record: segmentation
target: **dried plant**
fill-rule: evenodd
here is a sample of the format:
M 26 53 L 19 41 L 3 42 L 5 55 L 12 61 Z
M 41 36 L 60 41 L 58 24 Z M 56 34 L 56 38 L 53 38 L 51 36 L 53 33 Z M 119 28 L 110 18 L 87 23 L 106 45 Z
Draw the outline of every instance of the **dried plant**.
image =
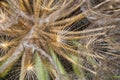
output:
M 5 77 L 5 80 L 74 80 L 74 78 L 70 78 L 70 73 L 65 70 L 64 65 L 69 62 L 72 63 L 73 68 L 74 72 L 72 72 L 78 79 L 83 80 L 117 80 L 116 76 L 119 76 L 120 69 L 119 66 L 120 54 L 119 56 L 120 50 L 120 36 L 119 29 L 120 31 L 119 22 L 119 10 L 120 6 L 118 5 L 120 2 L 119 0 L 102 0 L 98 3 L 94 2 L 97 0 L 2 0 L 0 3 L 0 77 L 3 78 Z M 65 64 L 63 64 L 60 61 L 59 56 L 67 60 Z M 90 23 L 87 27 L 87 21 L 83 24 L 79 22 L 82 21 L 86 18 Z
M 93 33 L 93 34 L 105 32 L 105 34 L 104 35 L 94 36 L 82 39 L 80 39 L 80 44 L 79 48 L 80 58 L 79 62 L 86 67 L 96 72 L 95 75 L 89 73 L 88 71 L 84 70 L 85 75 L 87 78 L 87 80 L 119 80 L 119 78 L 115 78 L 114 76 L 119 76 L 120 68 L 119 63 L 120 65 L 120 54 L 119 56 L 120 50 L 120 34 L 119 30 L 120 30 L 119 22 L 120 18 L 119 19 L 120 5 L 119 7 L 120 1 L 118 0 L 100 0 L 100 2 L 96 3 L 97 0 L 87 0 L 85 5 L 82 8 L 82 10 L 86 11 L 87 10 L 89 11 L 85 13 L 85 14 L 87 18 L 91 23 L 86 30 L 90 35 L 91 30 L 88 29 L 92 29 Z M 111 28 L 113 29 L 110 29 Z

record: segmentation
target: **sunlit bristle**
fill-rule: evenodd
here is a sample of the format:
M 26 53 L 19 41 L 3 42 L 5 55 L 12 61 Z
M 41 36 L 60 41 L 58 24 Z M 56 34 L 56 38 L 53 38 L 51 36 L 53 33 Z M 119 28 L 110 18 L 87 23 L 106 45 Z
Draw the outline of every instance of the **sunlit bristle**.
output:
M 57 39 L 56 39 L 58 43 L 59 43 L 63 42 L 61 40 L 61 36 L 57 35 Z
M 0 38 L 0 57 L 2 57 L 6 55 L 7 53 L 8 55 L 8 51 L 12 48 L 13 44 L 17 44 L 16 43 L 13 39 L 14 38 L 6 35 L 1 35 Z
M 33 69 L 33 65 L 29 65 L 25 68 L 27 68 L 27 71 L 32 71 Z
M 0 45 L 3 49 L 7 49 L 9 45 L 6 41 L 5 43 L 1 43 Z
M 1 23 L 5 21 L 7 17 L 5 13 L 1 8 L 0 11 L 0 23 Z
M 34 66 L 33 64 L 29 64 L 26 66 L 26 70 L 24 80 L 37 80 L 37 77 Z
M 9 36 L 1 36 L 0 44 L 0 48 L 4 49 L 4 50 L 8 49 L 8 48 L 13 45 L 11 44 L 15 42 L 10 41 L 13 39 L 8 37 Z

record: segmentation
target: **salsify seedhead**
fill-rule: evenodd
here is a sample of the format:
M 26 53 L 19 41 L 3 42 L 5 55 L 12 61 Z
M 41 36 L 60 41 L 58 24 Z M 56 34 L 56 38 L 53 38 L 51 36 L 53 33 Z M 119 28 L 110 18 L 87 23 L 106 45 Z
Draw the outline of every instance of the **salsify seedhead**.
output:
M 119 50 L 120 43 L 119 45 L 119 40 L 120 35 L 118 33 L 120 29 L 118 24 L 119 20 L 119 14 L 116 12 L 119 12 L 119 5 L 118 7 L 119 0 L 107 0 L 103 1 L 101 0 L 96 4 L 95 0 L 1 0 L 0 3 L 0 77 L 3 78 L 5 77 L 5 80 L 75 80 L 69 76 L 70 71 L 81 80 L 107 80 L 105 79 L 111 80 L 119 74 L 119 71 L 114 71 L 119 69 L 118 63 L 117 63 L 112 62 L 114 57 L 114 61 L 118 62 L 119 58 L 120 48 Z M 74 67 L 68 71 L 64 68 L 67 63 L 71 63 L 71 65 L 66 67 L 69 68 L 70 66 Z M 107 79 L 105 73 L 107 74 L 107 70 L 108 68 L 111 72 L 107 75 L 111 77 Z M 66 62 L 60 60 L 59 55 L 62 59 L 64 58 Z M 106 69 L 102 69 L 103 66 Z M 108 5 L 104 5 L 108 3 Z M 111 64 L 114 63 L 115 65 Z M 91 79 L 88 78 L 91 77 Z

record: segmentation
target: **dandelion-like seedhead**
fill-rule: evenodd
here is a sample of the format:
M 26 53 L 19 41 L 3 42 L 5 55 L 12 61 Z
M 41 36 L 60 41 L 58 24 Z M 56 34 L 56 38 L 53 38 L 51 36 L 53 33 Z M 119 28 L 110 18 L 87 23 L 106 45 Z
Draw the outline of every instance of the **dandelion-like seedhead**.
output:
M 69 73 L 66 72 L 59 61 L 58 55 L 67 60 L 66 63 L 70 62 L 76 70 L 73 71 L 78 70 L 76 76 L 78 75 L 80 79 L 84 79 L 89 80 L 89 76 L 94 80 L 112 80 L 114 76 L 119 75 L 119 55 L 120 51 L 119 46 L 120 45 L 119 40 L 119 16 L 119 0 L 100 0 L 97 4 L 95 1 L 97 0 L 7 0 L 3 1 L 0 1 L 0 45 L 0 77 L 5 77 L 9 80 L 18 80 L 16 79 L 25 80 L 40 80 L 42 75 L 43 80 L 51 80 L 49 79 L 56 80 L 71 80 L 69 77 Z M 18 69 L 12 70 L 12 69 L 16 68 L 15 64 L 19 64 Z M 81 22 L 85 19 L 88 20 L 83 23 Z M 10 75 L 11 73 L 11 78 L 5 75 Z M 13 73 L 17 71 L 17 75 Z M 90 22 L 88 26 L 87 22 Z M 65 75 L 65 78 L 61 77 Z M 114 59 L 115 61 L 117 63 L 114 63 Z M 114 70 L 118 70 L 117 72 Z M 76 72 L 72 73 L 75 74 Z M 50 75 L 50 77 L 47 76 Z M 62 64 L 65 65 L 67 64 Z
M 119 64 L 119 60 L 120 60 L 119 56 L 120 50 L 118 47 L 120 45 L 119 40 L 120 42 L 119 37 L 120 37 L 119 32 L 118 32 L 120 28 L 119 23 L 119 8 L 120 8 L 116 1 L 112 0 L 101 0 L 101 2 L 99 4 L 93 3 L 97 0 L 88 0 L 86 4 L 82 7 L 82 10 L 86 11 L 87 9 L 88 11 L 89 12 L 85 12 L 85 16 L 86 15 L 88 19 L 91 23 L 88 27 L 89 28 L 93 30 L 93 34 L 98 33 L 103 33 L 103 35 L 99 35 L 85 38 L 84 39 L 80 39 L 79 54 L 81 55 L 79 55 L 82 59 L 79 60 L 79 62 L 83 64 L 85 66 L 90 69 L 90 71 L 93 71 L 96 76 L 92 75 L 89 75 L 88 71 L 85 71 L 85 73 L 88 73 L 88 74 L 84 74 L 87 76 L 87 80 L 89 80 L 90 77 L 92 77 L 92 79 L 90 80 L 118 80 L 113 78 L 113 75 L 119 75 L 119 72 L 120 68 L 118 64 Z M 114 38 L 113 40 L 113 36 L 114 34 Z M 116 49 L 115 46 L 112 45 L 116 45 Z M 87 31 L 91 33 L 90 31 Z M 119 4 L 119 1 L 118 2 Z M 114 29 L 111 29 L 112 28 Z

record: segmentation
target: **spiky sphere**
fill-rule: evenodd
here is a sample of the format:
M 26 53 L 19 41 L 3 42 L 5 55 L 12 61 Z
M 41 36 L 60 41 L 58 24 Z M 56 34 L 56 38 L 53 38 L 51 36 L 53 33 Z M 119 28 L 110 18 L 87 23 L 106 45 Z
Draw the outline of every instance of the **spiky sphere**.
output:
M 118 6 L 119 0 L 106 0 L 104 1 L 100 0 L 97 4 L 95 1 L 97 0 L 1 0 L 0 3 L 0 77 L 6 76 L 8 72 L 12 73 L 17 71 L 16 75 L 12 75 L 12 76 L 6 79 L 11 80 L 19 80 L 17 79 L 24 80 L 40 80 L 39 77 L 42 71 L 47 74 L 51 75 L 50 77 L 54 80 L 70 80 L 69 76 L 63 79 L 62 75 L 68 76 L 67 72 L 60 66 L 62 66 L 59 60 L 58 56 L 61 56 L 74 65 L 79 71 L 79 72 L 83 72 L 82 75 L 86 76 L 85 78 L 88 80 L 89 75 L 86 73 L 90 73 L 92 79 L 99 80 L 114 79 L 112 78 L 101 77 L 104 73 L 108 73 L 107 70 L 111 71 L 107 76 L 115 76 L 119 74 L 119 71 L 114 71 L 117 66 L 116 70 L 119 70 L 118 62 L 119 58 L 120 49 L 119 48 L 120 44 L 119 42 L 120 38 L 119 31 L 120 29 L 118 23 L 120 21 L 119 16 L 119 10 L 120 6 Z M 83 24 L 79 22 L 86 20 L 84 19 L 88 20 Z M 117 63 L 115 65 L 111 64 L 115 62 L 113 62 L 114 59 Z M 16 64 L 20 65 L 14 70 Z M 86 23 L 89 22 L 89 25 Z M 84 77 L 79 76 L 80 78 Z M 104 67 L 104 69 L 100 68 Z M 111 30 L 114 29 L 115 31 Z M 46 80 L 46 78 L 43 79 Z

